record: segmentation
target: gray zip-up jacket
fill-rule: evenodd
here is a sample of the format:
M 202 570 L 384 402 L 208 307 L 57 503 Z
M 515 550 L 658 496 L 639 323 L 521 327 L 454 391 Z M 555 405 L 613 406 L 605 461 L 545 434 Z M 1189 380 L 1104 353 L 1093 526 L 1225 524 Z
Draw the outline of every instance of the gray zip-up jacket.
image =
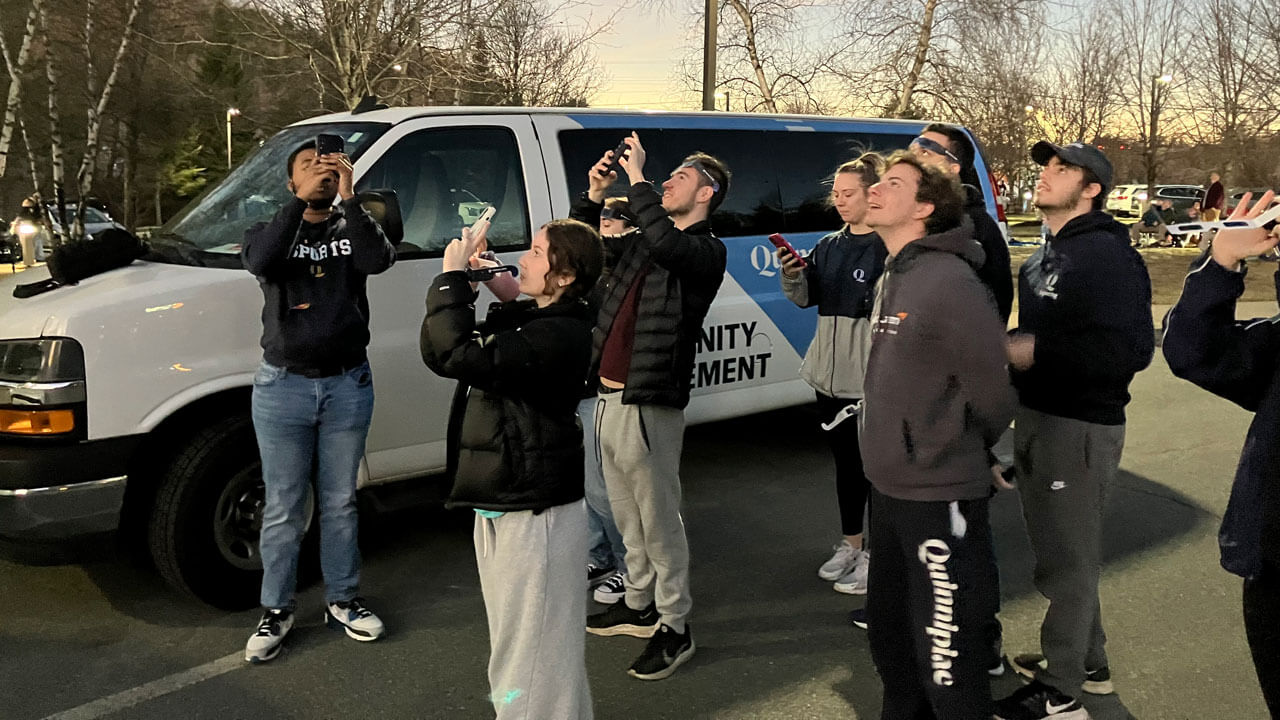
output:
M 967 220 L 961 227 L 912 242 L 887 261 L 872 316 L 873 336 L 861 416 L 861 449 L 866 475 L 879 492 L 898 499 L 917 501 L 953 501 L 987 497 L 992 479 L 988 452 L 1013 418 L 1017 400 L 1008 376 L 1005 331 L 990 293 L 975 274 L 985 257 Z
M 800 377 L 817 391 L 829 397 L 848 399 L 862 399 L 866 362 L 871 340 L 870 316 L 876 282 L 882 272 L 887 252 L 876 233 L 855 235 L 846 228 L 823 237 L 806 259 L 807 266 L 794 278 L 780 273 L 782 289 L 787 298 L 800 307 L 818 306 L 818 319 L 815 335 L 807 350 L 800 369 Z

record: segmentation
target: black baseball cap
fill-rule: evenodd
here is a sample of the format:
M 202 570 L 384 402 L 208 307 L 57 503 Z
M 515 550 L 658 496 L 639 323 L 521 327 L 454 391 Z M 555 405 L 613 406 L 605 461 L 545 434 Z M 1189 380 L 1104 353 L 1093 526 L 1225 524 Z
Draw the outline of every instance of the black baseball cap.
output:
M 1103 193 L 1112 186 L 1113 174 L 1112 164 L 1103 152 L 1095 146 L 1079 142 L 1075 142 L 1060 146 L 1044 140 L 1033 145 L 1030 152 L 1031 158 L 1038 164 L 1044 166 L 1055 156 L 1065 163 L 1089 169 L 1099 180 L 1103 186 Z

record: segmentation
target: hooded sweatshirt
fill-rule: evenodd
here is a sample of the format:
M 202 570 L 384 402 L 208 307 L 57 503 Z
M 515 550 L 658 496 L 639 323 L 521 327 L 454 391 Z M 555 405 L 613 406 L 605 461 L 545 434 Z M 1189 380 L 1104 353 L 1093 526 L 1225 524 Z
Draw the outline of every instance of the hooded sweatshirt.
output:
M 1151 311 L 1151 287 L 1146 267 L 1137 251 L 1131 248 L 1126 228 L 1104 212 L 1095 211 L 1071 219 L 1024 263 L 1019 272 L 1019 326 L 1015 332 L 1035 335 L 1034 363 L 1029 369 L 1012 373 L 1022 406 L 1045 413 L 1102 425 L 1116 425 L 1125 423 L 1124 409 L 1130 398 L 1128 387 L 1134 375 L 1149 365 L 1154 353 L 1154 332 Z
M 1007 427 L 1014 413 L 1015 399 L 1007 374 L 1004 329 L 990 293 L 975 273 L 984 261 L 983 249 L 974 241 L 971 225 L 966 221 L 962 226 L 912 242 L 887 261 L 873 314 L 873 338 L 866 380 L 866 395 L 861 417 L 861 452 L 867 477 L 879 492 L 894 498 L 913 501 L 952 501 L 987 497 L 991 482 L 989 450 Z

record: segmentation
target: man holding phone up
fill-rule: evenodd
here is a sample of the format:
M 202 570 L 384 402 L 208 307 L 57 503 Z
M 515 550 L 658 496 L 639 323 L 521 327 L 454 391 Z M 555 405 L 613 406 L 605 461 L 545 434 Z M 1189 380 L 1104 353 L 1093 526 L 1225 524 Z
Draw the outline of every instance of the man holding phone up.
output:
M 607 272 L 596 289 L 600 304 L 592 363 L 600 386 L 597 407 L 597 442 L 610 504 L 626 548 L 626 598 L 605 612 L 588 617 L 587 631 L 599 635 L 627 635 L 652 639 L 628 672 L 644 681 L 666 678 L 696 650 L 687 621 L 692 604 L 689 589 L 689 550 L 680 511 L 681 487 L 678 473 L 696 342 L 702 322 L 722 282 L 726 264 L 726 246 L 712 234 L 708 219 L 727 194 L 730 175 L 720 160 L 700 152 L 687 157 L 658 190 L 644 176 L 646 153 L 636 133 L 631 133 L 619 165 L 631 184 L 627 197 L 641 233 L 604 240 Z M 595 225 L 607 189 L 617 175 L 609 167 L 615 153 L 609 152 L 590 170 L 587 197 L 574 208 L 574 218 Z
M 370 337 L 366 277 L 389 269 L 395 258 L 394 248 L 354 195 L 351 162 L 341 151 L 318 156 L 323 136 L 296 149 L 288 158 L 289 188 L 294 195 L 268 223 L 258 223 L 246 231 L 242 252 L 243 265 L 258 278 L 265 300 L 263 312 L 263 359 L 254 378 L 252 416 L 262 461 L 265 496 L 260 543 L 264 572 L 261 594 L 264 615 L 246 646 L 245 659 L 256 664 L 275 658 L 294 621 L 296 578 L 299 547 L 307 525 L 307 495 L 313 476 L 319 513 L 321 562 L 326 589 L 326 623 L 359 641 L 372 641 L 383 635 L 384 625 L 358 598 L 360 557 L 357 545 L 356 479 L 373 410 L 373 385 L 366 350 Z

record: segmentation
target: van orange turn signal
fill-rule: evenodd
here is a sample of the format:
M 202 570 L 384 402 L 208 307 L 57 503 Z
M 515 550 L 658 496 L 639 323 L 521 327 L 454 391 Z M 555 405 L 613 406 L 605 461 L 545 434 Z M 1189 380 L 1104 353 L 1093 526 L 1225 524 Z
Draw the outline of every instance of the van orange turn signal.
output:
M 26 410 L 0 409 L 0 433 L 7 433 L 23 435 L 48 435 L 72 432 L 76 428 L 73 410 Z

